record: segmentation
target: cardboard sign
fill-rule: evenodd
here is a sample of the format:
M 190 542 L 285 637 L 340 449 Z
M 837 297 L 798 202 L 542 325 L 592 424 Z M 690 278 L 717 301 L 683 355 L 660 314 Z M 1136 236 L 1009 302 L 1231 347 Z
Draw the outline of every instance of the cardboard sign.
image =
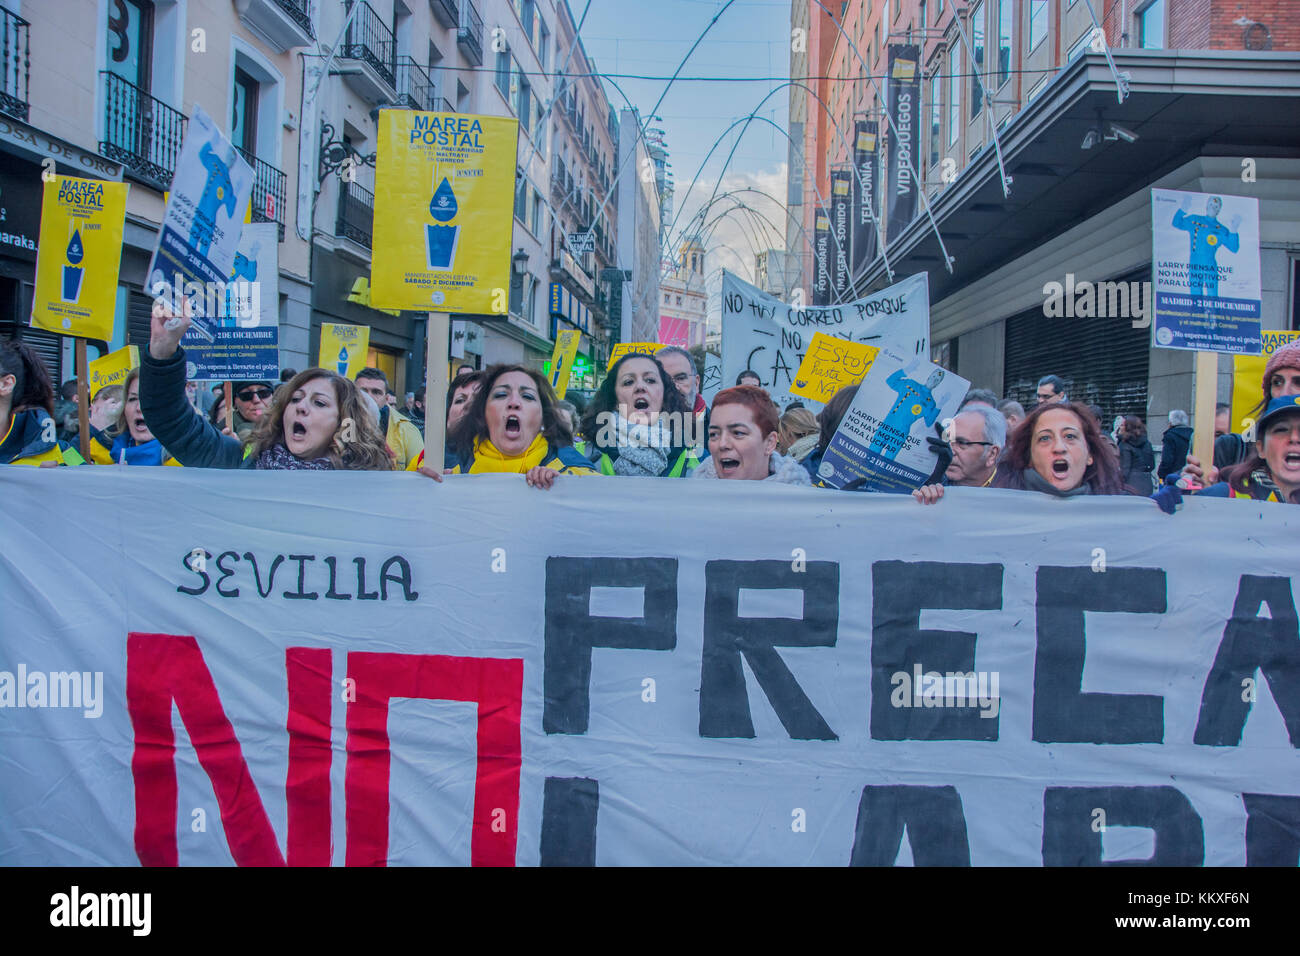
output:
M 815 332 L 819 332 L 853 342 L 888 347 L 903 355 L 929 356 L 929 319 L 928 274 L 915 274 L 865 298 L 835 306 L 797 308 L 724 271 L 722 285 L 722 379 L 725 384 L 733 384 L 740 373 L 747 370 L 757 373 L 763 386 L 782 409 L 795 399 L 790 389 Z
M 906 357 L 882 348 L 868 371 L 824 454 L 817 476 L 823 484 L 840 489 L 851 483 L 861 490 L 907 492 L 920 487 L 933 471 L 938 458 L 926 439 L 939 436 L 934 425 L 954 416 L 971 383 L 921 357 Z
M 1260 349 L 1261 295 L 1258 200 L 1254 198 L 1159 189 L 1151 189 L 1152 202 L 1154 343 L 1157 347 L 1239 354 L 1258 354 Z
M 478 115 L 430 113 L 393 109 L 380 112 L 371 281 L 371 299 L 376 308 L 503 315 L 508 312 L 517 152 L 518 120 Z
M 31 326 L 55 333 L 105 341 L 113 339 L 127 191 L 127 184 L 58 176 L 44 183 Z
M 253 170 L 209 116 L 197 105 L 187 128 L 171 187 L 158 240 L 147 272 L 146 293 L 174 300 L 182 294 L 189 299 L 195 313 L 191 329 L 207 341 L 214 341 L 213 329 L 219 326 L 225 298 L 225 286 L 231 275 L 249 204 L 253 181 Z
M 344 324 L 322 323 L 318 366 L 334 371 L 348 379 L 354 379 L 357 373 L 366 366 L 370 327 Z
M 122 385 L 130 371 L 139 366 L 139 347 L 135 345 L 128 345 L 88 363 L 88 377 L 89 393 L 92 399 L 102 389 L 111 385 Z
M 860 383 L 870 368 L 880 350 L 875 346 L 848 341 L 818 332 L 813 337 L 796 374 L 790 393 L 822 403 L 827 402 L 842 388 Z
M 606 368 L 612 368 L 622 356 L 632 353 L 640 353 L 655 355 L 666 345 L 655 342 L 634 342 L 632 343 L 618 343 L 611 349 Z
M 557 333 L 551 361 L 551 384 L 555 391 L 557 398 L 563 399 L 566 393 L 580 341 L 581 332 L 577 330 L 565 330 Z
M 723 386 L 721 357 L 713 352 L 706 352 L 704 368 L 701 383 L 700 392 L 706 403 L 711 406 L 715 395 Z

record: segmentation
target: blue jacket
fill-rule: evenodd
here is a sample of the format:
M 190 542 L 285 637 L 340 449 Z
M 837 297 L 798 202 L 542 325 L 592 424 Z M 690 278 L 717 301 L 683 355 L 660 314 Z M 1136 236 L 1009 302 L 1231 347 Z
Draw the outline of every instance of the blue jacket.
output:
M 153 359 L 147 348 L 141 350 L 141 368 L 139 380 L 139 393 L 141 410 L 152 434 L 182 466 L 229 469 L 257 467 L 255 456 L 244 457 L 244 445 L 236 438 L 221 434 L 207 419 L 197 414 L 188 401 L 185 393 L 186 365 L 184 350 L 179 347 L 171 359 L 160 361 Z
M 0 434 L 0 464 L 20 464 L 37 466 L 45 462 L 53 462 L 57 464 L 81 464 L 83 460 L 68 443 L 57 439 L 49 440 L 46 435 L 57 434 L 54 421 L 44 408 L 29 408 L 14 413 L 9 429 L 4 434 Z

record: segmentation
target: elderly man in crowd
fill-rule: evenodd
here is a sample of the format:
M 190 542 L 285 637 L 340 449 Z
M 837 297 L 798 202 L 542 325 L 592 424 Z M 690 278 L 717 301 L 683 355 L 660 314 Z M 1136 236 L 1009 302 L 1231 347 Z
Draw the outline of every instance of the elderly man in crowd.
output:
M 973 402 L 960 411 L 952 420 L 950 432 L 946 436 L 952 451 L 952 459 L 946 470 L 941 484 L 925 485 L 912 494 L 923 504 L 933 504 L 943 497 L 943 486 L 990 487 L 997 473 L 997 462 L 1007 441 L 1007 422 L 1002 413 L 982 402 Z

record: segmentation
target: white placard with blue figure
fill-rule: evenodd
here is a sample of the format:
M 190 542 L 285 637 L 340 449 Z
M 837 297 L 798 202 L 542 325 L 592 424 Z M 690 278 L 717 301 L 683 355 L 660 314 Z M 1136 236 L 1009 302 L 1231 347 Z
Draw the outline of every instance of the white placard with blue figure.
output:
M 233 268 L 253 184 L 253 170 L 207 114 L 196 105 L 178 160 L 159 237 L 147 274 L 146 293 L 173 298 L 181 293 L 190 300 L 194 313 L 193 329 L 209 342 L 224 310 L 225 287 Z
M 880 350 L 831 441 L 818 468 L 817 478 L 826 485 L 841 488 L 850 485 L 861 490 L 908 492 L 921 486 L 933 470 L 938 459 L 926 438 L 941 436 L 942 424 L 954 416 L 971 383 L 921 357 L 906 357 L 888 349 Z
M 1261 284 L 1258 201 L 1254 198 L 1152 188 L 1154 343 L 1158 347 L 1257 355 L 1261 349 Z

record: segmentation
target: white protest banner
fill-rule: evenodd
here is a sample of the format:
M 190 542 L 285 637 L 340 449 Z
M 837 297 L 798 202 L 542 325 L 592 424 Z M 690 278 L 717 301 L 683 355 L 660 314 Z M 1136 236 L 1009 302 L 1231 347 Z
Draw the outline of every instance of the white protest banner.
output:
M 1258 202 L 1256 198 L 1169 190 L 1152 188 L 1152 197 L 1154 342 L 1159 347 L 1257 355 L 1261 348 L 1261 280 Z
M 822 404 L 790 395 L 789 388 L 815 331 L 856 342 L 889 347 L 904 355 L 929 355 L 929 320 L 928 275 L 921 272 L 863 299 L 835 306 L 795 308 L 724 270 L 722 282 L 722 378 L 724 385 L 734 384 L 737 376 L 746 369 L 756 372 L 774 401 L 783 408 L 796 399 L 816 411 Z
M 565 478 L 543 493 L 516 476 L 450 477 L 440 485 L 410 474 L 75 468 L 53 470 L 0 469 L 0 590 L 6 601 L 0 656 L 0 865 L 333 864 L 874 864 L 1075 865 L 1127 859 L 1165 865 L 1296 864 L 1300 841 L 1300 653 L 1293 582 L 1298 510 L 1269 503 L 1193 499 L 1171 517 L 1144 498 L 1051 498 L 1028 492 L 955 488 L 932 508 L 900 495 L 855 494 L 754 482 Z M 1214 541 L 1212 562 L 1186 548 L 1186 541 Z
M 209 342 L 224 305 L 224 288 L 231 274 L 252 190 L 253 170 L 207 113 L 196 105 L 189 121 L 171 187 L 158 242 L 147 271 L 146 293 L 156 296 L 185 295 L 194 307 L 193 328 Z
M 942 435 L 936 424 L 952 420 L 971 383 L 923 358 L 903 356 L 883 347 L 874 359 L 818 466 L 818 478 L 831 487 L 842 488 L 851 483 L 867 491 L 910 491 L 919 487 L 934 470 L 938 457 L 925 439 Z
M 218 318 L 211 330 L 215 339 L 210 343 L 191 329 L 182 340 L 187 359 L 187 378 L 191 380 L 277 380 L 279 376 L 278 327 L 279 300 L 278 285 L 278 224 L 261 222 L 244 225 Z
M 711 406 L 715 395 L 723 387 L 721 358 L 713 352 L 706 352 L 700 391 L 706 403 Z

